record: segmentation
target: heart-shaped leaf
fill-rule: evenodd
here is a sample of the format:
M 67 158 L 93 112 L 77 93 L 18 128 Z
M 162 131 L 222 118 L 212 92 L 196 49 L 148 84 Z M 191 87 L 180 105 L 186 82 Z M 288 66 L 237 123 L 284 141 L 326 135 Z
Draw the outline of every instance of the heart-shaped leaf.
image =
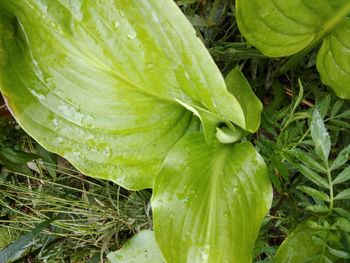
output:
M 307 51 L 323 40 L 323 43 L 317 58 L 317 67 L 320 73 L 323 82 L 331 87 L 339 97 L 350 99 L 350 87 L 346 84 L 350 82 L 350 22 L 347 16 L 350 12 L 350 2 L 346 0 L 328 1 L 330 0 L 312 0 L 308 1 L 300 0 L 253 0 L 249 1 L 243 0 L 236 0 L 237 6 L 237 20 L 241 33 L 247 38 L 248 42 L 255 46 L 266 55 L 273 57 L 288 56 L 303 51 Z
M 49 150 L 65 157 L 85 174 L 111 180 L 126 188 L 137 189 L 152 187 L 153 178 L 169 150 L 187 131 L 198 127 L 198 121 L 183 105 L 210 114 L 212 123 L 226 123 L 238 125 L 243 129 L 251 130 L 246 124 L 244 113 L 236 98 L 226 90 L 224 79 L 204 46 L 197 37 L 193 28 L 172 0 L 117 0 L 96 1 L 74 0 L 31 0 L 25 1 L 9 0 L 0 2 L 0 86 L 9 107 L 21 126 L 41 144 Z M 207 138 L 215 138 L 216 126 L 212 125 L 206 132 Z
M 152 202 L 156 240 L 167 262 L 232 262 L 247 263 L 252 261 L 252 249 L 263 219 L 270 207 L 272 199 L 272 191 L 264 162 L 249 141 L 234 145 L 208 145 L 201 133 L 193 133 L 185 136 L 169 153 L 159 174 L 156 178 Z
M 154 237 L 154 232 L 147 230 L 143 230 L 130 239 L 121 249 L 115 252 L 112 252 L 107 255 L 108 258 L 111 263 L 163 263 L 165 262 L 160 252 Z

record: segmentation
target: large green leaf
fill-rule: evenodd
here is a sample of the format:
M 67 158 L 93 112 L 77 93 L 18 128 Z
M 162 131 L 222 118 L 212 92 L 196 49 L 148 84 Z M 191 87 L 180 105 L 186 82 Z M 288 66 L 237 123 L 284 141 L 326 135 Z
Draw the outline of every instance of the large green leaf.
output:
M 201 262 L 233 262 L 246 263 L 252 261 L 252 249 L 262 221 L 271 205 L 272 191 L 268 178 L 264 161 L 249 142 L 245 142 L 234 145 L 208 145 L 201 133 L 194 133 L 186 135 L 169 153 L 159 174 L 156 178 L 152 203 L 154 215 L 154 224 L 156 239 L 164 257 L 169 262 Z
M 154 232 L 147 230 L 143 230 L 130 239 L 121 249 L 115 252 L 112 252 L 107 255 L 108 258 L 111 263 L 163 263 L 165 262 L 160 252 L 154 237 Z
M 323 40 L 323 43 L 317 59 L 317 66 L 323 82 L 331 87 L 339 97 L 350 99 L 350 89 L 347 84 L 350 80 L 350 22 L 347 16 L 350 12 L 350 2 L 347 0 L 287 0 L 253 0 L 249 1 L 241 0 L 236 0 L 237 6 L 237 21 L 241 32 L 247 38 L 248 42 L 260 49 L 265 55 L 273 57 L 286 56 L 310 49 Z
M 8 0 L 0 2 L 0 87 L 11 111 L 24 129 L 46 148 L 65 157 L 85 174 L 111 180 L 129 189 L 140 189 L 152 186 L 153 179 L 167 153 L 187 131 L 197 127 L 197 122 L 190 110 L 198 114 L 203 122 L 212 123 L 206 131 L 207 138 L 215 138 L 216 124 L 223 123 L 234 124 L 251 131 L 246 125 L 244 113 L 236 98 L 227 91 L 224 80 L 203 44 L 197 37 L 193 28 L 172 0 L 117 0 L 96 1 L 78 0 Z
M 316 255 L 323 256 L 319 253 L 323 251 L 325 246 L 319 243 L 315 235 L 320 233 L 322 230 L 313 229 L 309 225 L 307 220 L 298 226 L 288 237 L 281 245 L 277 251 L 274 261 L 274 263 L 291 263 L 312 262 L 316 261 L 306 261 Z M 317 262 L 323 262 L 322 260 Z

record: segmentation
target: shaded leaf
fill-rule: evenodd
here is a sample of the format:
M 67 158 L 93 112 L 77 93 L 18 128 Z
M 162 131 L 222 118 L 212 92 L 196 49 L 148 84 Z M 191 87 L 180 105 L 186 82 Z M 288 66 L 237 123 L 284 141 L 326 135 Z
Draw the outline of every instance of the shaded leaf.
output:
M 332 170 L 338 169 L 339 168 L 343 165 L 349 160 L 350 150 L 350 145 L 348 145 L 348 146 L 341 150 L 337 157 L 336 158 L 333 162 L 330 168 Z
M 39 225 L 34 229 L 17 240 L 8 246 L 0 250 L 0 262 L 1 262 L 5 263 L 9 261 L 19 252 L 32 243 L 37 236 L 55 220 L 54 218 L 52 219 L 47 220 Z
M 304 186 L 299 186 L 296 188 L 303 192 L 314 198 L 314 199 L 321 200 L 328 202 L 330 202 L 330 199 L 328 195 L 323 192 L 320 191 L 310 187 Z
M 334 249 L 330 247 L 328 247 L 329 252 L 335 256 L 337 256 L 337 257 L 346 259 L 350 258 L 350 253 L 348 252 L 335 249 Z
M 350 12 L 350 2 L 346 0 L 331 1 L 325 0 L 310 1 L 292 0 L 287 1 L 283 0 L 253 0 L 249 1 L 241 0 L 236 0 L 237 10 L 237 20 L 240 31 L 247 39 L 249 43 L 255 46 L 267 56 L 276 57 L 292 55 L 298 53 L 295 58 L 299 56 L 303 57 L 306 53 L 323 40 L 323 43 L 317 57 L 317 67 L 321 75 L 322 81 L 333 89 L 337 95 L 343 98 L 350 98 L 350 87 L 346 84 L 350 82 L 350 66 L 349 62 L 350 54 L 350 40 L 349 36 L 350 28 L 350 20 L 345 18 Z
M 326 189 L 329 189 L 329 185 L 328 182 L 316 173 L 311 170 L 307 167 L 303 165 L 297 165 L 298 168 L 301 173 L 308 179 L 317 185 Z
M 6 159 L 6 160 L 15 164 L 25 164 L 35 159 L 37 159 L 41 157 L 35 154 L 21 151 L 18 151 L 11 148 L 5 148 L 0 150 L 0 160 Z
M 313 256 L 317 254 L 322 252 L 323 247 L 316 241 L 312 237 L 321 232 L 323 230 L 317 230 L 309 227 L 308 223 L 307 221 L 298 225 L 296 229 L 288 236 L 286 240 L 282 243 L 277 251 L 274 261 L 274 263 L 293 263 L 308 262 L 307 260 Z
M 337 175 L 337 177 L 333 180 L 333 184 L 339 184 L 347 181 L 350 180 L 350 166 L 347 167 Z
M 322 214 L 324 214 L 329 212 L 329 207 L 322 205 L 309 205 L 305 207 L 305 210 L 309 211 L 313 213 Z
M 339 200 L 350 199 L 350 189 L 345 189 L 347 190 L 344 190 L 337 194 L 334 198 L 334 200 Z
M 235 145 L 207 145 L 201 133 L 194 133 L 186 136 L 172 149 L 165 161 L 164 165 L 156 179 L 152 201 L 156 239 L 164 257 L 169 262 L 223 262 L 227 261 L 245 263 L 251 262 L 253 246 L 263 219 L 271 205 L 272 191 L 264 162 L 250 143 L 246 142 Z
M 297 149 L 293 149 L 291 150 L 287 150 L 283 152 L 293 156 L 294 156 L 306 166 L 309 168 L 322 173 L 326 173 L 327 171 L 320 163 L 315 160 L 308 154 L 301 150 Z
M 335 226 L 342 230 L 350 233 L 350 221 L 344 218 L 337 217 L 336 222 L 335 221 L 334 226 Z

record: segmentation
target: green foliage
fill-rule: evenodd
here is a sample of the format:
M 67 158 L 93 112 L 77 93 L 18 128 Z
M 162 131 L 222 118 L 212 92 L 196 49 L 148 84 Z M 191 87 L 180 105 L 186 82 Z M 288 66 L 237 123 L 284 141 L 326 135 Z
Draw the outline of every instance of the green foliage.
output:
M 242 262 L 250 262 L 252 249 L 261 223 L 271 204 L 272 195 L 269 182 L 265 174 L 265 164 L 253 147 L 248 143 L 232 145 L 250 132 L 254 132 L 259 128 L 262 106 L 238 68 L 231 70 L 226 79 L 228 91 L 223 77 L 207 51 L 196 35 L 192 27 L 172 0 L 162 1 L 110 1 L 86 5 L 85 1 L 41 1 L 34 0 L 25 2 L 9 1 L 0 3 L 1 17 L 1 89 L 8 106 L 20 125 L 46 148 L 65 157 L 82 172 L 93 177 L 108 179 L 128 189 L 155 188 L 154 211 L 155 236 L 165 260 L 193 258 L 194 262 L 209 262 L 217 257 L 217 248 L 227 244 L 232 251 L 219 257 L 225 261 L 234 256 Z M 198 167 L 207 163 L 212 165 L 206 174 L 209 192 L 209 207 L 202 214 L 190 213 L 179 214 L 171 221 L 164 220 L 164 213 L 169 206 L 176 211 L 182 204 L 182 199 L 167 201 L 161 205 L 159 201 L 165 195 L 174 195 L 183 188 L 182 182 L 172 181 L 172 177 L 182 177 L 190 183 L 198 178 Z M 192 242 L 200 247 L 192 248 L 188 243 L 186 249 L 177 248 L 169 254 L 164 236 L 180 244 L 182 239 L 177 230 L 169 227 L 183 221 L 208 229 L 210 235 L 203 239 L 200 232 L 188 229 Z M 243 246 L 235 245 L 240 236 L 236 233 L 217 240 L 211 229 L 222 221 L 227 229 L 233 227 L 229 222 L 232 206 L 238 207 L 234 227 L 236 232 L 247 226 L 246 239 Z M 164 179 L 163 172 L 171 159 L 182 151 L 191 153 L 202 149 L 203 155 L 198 164 L 192 161 L 196 159 L 192 156 L 184 160 L 188 165 L 183 167 L 174 161 L 172 169 L 182 167 Z M 221 209 L 214 209 L 214 205 L 222 189 L 221 184 L 226 182 L 233 187 L 237 187 L 237 193 L 231 192 L 221 203 Z M 198 211 L 206 201 L 201 198 L 194 202 L 189 202 L 186 211 Z M 193 133 L 200 137 L 196 144 L 183 144 Z M 251 213 L 246 209 L 239 209 L 243 196 L 246 204 L 254 207 Z M 252 217 L 248 227 L 240 217 Z M 197 192 L 202 187 L 195 183 L 190 191 Z M 223 221 L 222 209 L 229 213 Z M 220 182 L 222 172 L 228 180 Z M 191 193 L 184 192 L 184 196 L 190 198 Z M 231 169 L 227 164 L 235 165 L 236 169 Z M 230 146 L 220 146 L 222 142 Z
M 247 130 L 233 122 L 218 118 L 208 107 L 169 96 L 172 105 L 162 110 L 177 108 L 187 114 L 192 126 L 175 141 L 159 159 L 165 159 L 164 167 L 159 160 L 160 175 L 145 175 L 164 185 L 155 188 L 151 206 L 150 197 L 153 190 L 134 192 L 127 191 L 107 181 L 85 177 L 61 158 L 48 152 L 27 136 L 9 116 L 5 106 L 0 107 L 0 148 L 35 158 L 27 163 L 25 159 L 14 167 L 2 160 L 0 191 L 0 231 L 7 239 L 3 247 L 18 239 L 47 218 L 58 217 L 51 227 L 43 231 L 20 257 L 23 262 L 103 262 L 111 250 L 110 258 L 123 262 L 145 260 L 144 252 L 155 251 L 155 239 L 162 253 L 178 262 L 177 253 L 185 259 L 193 232 L 195 244 L 203 244 L 204 237 L 215 241 L 204 249 L 211 250 L 217 246 L 221 254 L 211 261 L 217 262 L 223 252 L 229 254 L 236 244 L 249 243 L 251 247 L 239 248 L 242 253 L 232 255 L 257 263 L 288 262 L 326 262 L 343 263 L 349 261 L 350 241 L 349 163 L 350 143 L 350 104 L 328 92 L 322 82 L 330 86 L 340 95 L 335 83 L 330 84 L 327 79 L 340 80 L 342 86 L 347 83 L 344 71 L 332 69 L 336 60 L 343 69 L 347 68 L 347 51 L 336 42 L 346 43 L 345 34 L 338 34 L 344 28 L 340 12 L 326 12 L 309 20 L 307 14 L 334 9 L 347 1 L 301 1 L 296 7 L 284 11 L 280 23 L 268 24 L 270 31 L 287 22 L 282 30 L 284 34 L 274 38 L 271 32 L 262 35 L 269 44 L 281 44 L 274 51 L 284 51 L 292 47 L 293 41 L 305 37 L 304 42 L 293 43 L 300 47 L 291 58 L 270 59 L 245 42 L 236 21 L 236 6 L 239 27 L 241 6 L 255 5 L 253 11 L 266 16 L 265 22 L 269 23 L 278 12 L 270 7 L 271 1 L 239 1 L 237 7 L 233 0 L 193 1 L 175 1 L 194 27 L 200 42 L 195 38 L 193 32 L 184 34 L 182 29 L 173 34 L 179 23 L 188 24 L 173 4 L 163 1 L 162 14 L 157 13 L 160 9 L 144 9 L 143 17 L 151 10 L 164 24 L 158 24 L 150 18 L 144 23 L 145 33 L 154 36 L 154 53 L 163 61 L 158 49 L 161 45 L 170 55 L 179 54 L 176 58 L 170 56 L 165 66 L 157 64 L 143 76 L 132 69 L 124 72 L 123 67 L 131 67 L 127 62 L 119 64 L 119 60 L 113 54 L 121 54 L 120 46 L 129 47 L 127 24 L 118 20 L 117 29 L 106 27 L 117 18 L 122 20 L 122 15 L 110 8 L 111 12 L 94 14 L 83 1 L 42 1 L 42 14 L 48 17 L 28 21 L 43 28 L 47 41 L 27 47 L 26 30 L 39 37 L 42 33 L 26 28 L 21 20 L 13 19 L 6 30 L 16 29 L 12 39 L 20 44 L 11 48 L 23 47 L 22 54 L 31 49 L 45 57 L 28 60 L 38 78 L 56 91 L 70 91 L 58 81 L 66 76 L 51 78 L 53 71 L 63 66 L 74 75 L 74 90 L 80 91 L 92 87 L 93 96 L 81 96 L 78 111 L 85 114 L 88 107 L 99 109 L 93 100 L 98 88 L 108 89 L 108 82 L 114 76 L 104 74 L 108 68 L 98 68 L 98 75 L 83 71 L 97 65 L 86 64 L 86 55 L 98 54 L 98 61 L 115 61 L 107 65 L 125 76 L 145 80 L 138 86 L 149 89 L 149 76 L 156 84 L 158 79 L 172 86 L 168 90 L 184 90 L 180 83 L 167 80 L 165 74 L 173 64 L 178 65 L 182 53 L 188 56 L 206 56 L 209 60 L 204 63 L 192 64 L 185 63 L 184 68 L 191 68 L 187 83 L 198 82 L 192 79 L 209 64 L 212 70 L 203 75 L 216 75 L 238 102 Z M 259 204 L 264 199 L 245 198 L 244 194 L 230 198 L 225 195 L 233 192 L 229 185 L 241 185 L 236 190 L 245 194 L 251 187 L 238 179 L 255 173 L 236 172 L 243 165 L 237 161 L 254 156 L 261 160 L 249 144 L 250 140 L 265 161 L 268 175 L 274 187 L 274 197 L 269 215 L 249 229 L 255 211 L 262 218 L 262 206 L 250 210 L 236 204 L 240 201 L 250 205 Z M 81 20 L 89 21 L 92 34 L 75 45 L 83 49 L 77 50 L 70 46 L 69 58 L 76 58 L 68 63 L 61 57 L 52 57 L 61 64 L 54 65 L 50 55 L 66 51 L 57 47 L 85 31 L 75 22 L 80 11 L 92 15 Z M 224 162 L 238 166 L 220 166 L 216 173 L 212 172 L 222 149 L 236 153 L 238 147 L 242 154 L 228 155 Z M 222 213 L 210 213 L 210 210 L 226 209 L 230 205 L 229 211 L 246 216 L 233 225 Z M 293 21 L 284 19 L 293 15 L 311 23 L 300 25 L 297 30 L 311 29 L 303 35 L 293 35 Z M 88 144 L 86 130 L 97 128 L 85 125 L 87 120 L 82 118 L 82 123 L 77 125 L 83 133 L 79 139 L 91 150 L 96 149 Z M 135 68 L 142 68 L 144 59 L 136 56 L 146 49 L 140 48 L 127 53 L 131 60 L 139 61 Z M 150 150 L 159 149 L 165 138 L 160 143 L 134 152 L 137 162 Z M 122 10 L 129 25 L 135 26 L 140 21 L 137 10 L 132 10 L 133 17 Z M 325 35 L 314 26 L 334 23 L 341 22 Z M 140 122 L 147 125 L 148 117 L 167 116 L 164 112 L 156 113 L 151 109 Z M 237 230 L 253 233 L 241 237 L 237 243 L 231 243 Z M 203 47 L 203 41 L 225 78 L 221 76 Z M 272 1 L 278 7 L 294 5 L 296 1 L 277 1 Z M 0 8 L 0 21 L 8 20 L 10 12 Z M 38 108 L 29 114 L 33 119 L 40 119 L 42 111 Z M 169 33 L 172 40 L 164 44 L 160 32 Z M 162 123 L 159 131 L 168 126 L 171 133 L 176 133 L 171 123 Z M 101 104 L 101 112 L 113 112 L 117 106 L 105 107 Z M 69 31 L 64 37 L 52 28 L 56 27 Z M 210 259 L 210 254 L 190 255 L 191 263 L 196 256 Z M 246 23 L 262 23 L 258 15 Z M 194 41 L 191 46 L 182 46 L 188 37 Z M 31 3 L 35 11 L 38 1 L 30 0 L 22 4 Z M 75 85 L 86 76 L 84 88 Z M 80 65 L 82 74 L 77 77 L 75 65 Z M 0 5 L 22 5 L 13 0 Z M 101 166 L 94 169 L 100 174 L 107 175 Z M 55 21 L 54 25 L 42 24 L 44 19 Z M 214 239 L 226 239 L 226 243 L 220 246 Z M 267 54 L 260 46 L 247 37 L 248 41 Z M 110 92 L 117 91 L 126 86 L 113 86 Z M 74 94 L 58 93 L 59 96 L 80 97 Z M 140 42 L 142 35 L 137 34 L 132 42 Z M 31 17 L 37 16 L 25 10 L 20 11 Z M 135 112 L 139 114 L 139 105 L 132 105 Z M 105 100 L 112 101 L 117 97 L 112 94 Z M 0 63 L 9 73 L 12 68 Z M 261 125 L 256 134 L 248 134 L 258 128 L 261 120 Z M 159 5 L 153 1 L 143 1 L 142 5 L 149 3 Z M 111 124 L 106 115 L 103 124 Z M 256 236 L 253 253 L 249 252 Z M 265 28 L 253 27 L 255 33 Z M 218 89 L 207 86 L 202 91 Z M 315 47 L 323 41 L 321 51 Z M 98 134 L 103 135 L 107 130 L 100 129 Z M 156 230 L 154 239 L 153 233 L 142 229 Z M 117 6 L 127 1 L 114 1 Z M 266 175 L 257 177 L 266 182 Z M 90 42 L 94 34 L 100 37 Z M 163 31 L 148 32 L 150 28 Z M 25 129 L 32 134 L 31 125 Z M 243 147 L 250 153 L 243 155 Z M 112 120 L 122 121 L 117 115 Z M 207 222 L 216 222 L 216 228 Z M 303 9 L 308 5 L 312 5 L 312 9 Z M 143 138 L 134 143 L 146 142 Z M 35 86 L 30 81 L 26 87 Z M 30 111 L 27 104 L 23 111 Z M 262 195 L 258 190 L 253 196 Z M 178 73 L 174 79 L 182 79 Z M 199 227 L 205 229 L 202 236 Z M 172 43 L 174 50 L 167 49 Z M 60 23 L 64 17 L 67 23 Z M 321 72 L 324 65 L 327 72 Z M 53 134 L 49 140 L 56 140 Z M 5 57 L 1 52 L 0 61 Z M 122 245 L 133 236 L 129 243 Z M 95 151 L 91 156 L 99 156 Z M 45 105 L 51 108 L 58 105 Z
M 165 262 L 159 250 L 154 236 L 154 232 L 147 230 L 143 230 L 136 235 L 131 239 L 119 250 L 115 252 L 108 254 L 108 258 L 111 263 L 161 263 Z
M 322 232 L 322 230 L 318 229 L 314 229 L 309 226 L 308 222 L 304 222 L 297 227 L 288 237 L 283 243 L 276 254 L 274 261 L 276 263 L 311 262 L 307 261 L 313 256 L 320 254 L 322 252 L 323 248 L 318 241 L 320 240 L 312 237 Z M 313 262 L 317 262 L 317 261 L 310 261 Z M 323 261 L 318 261 L 319 263 Z
M 249 142 L 245 142 L 234 145 L 222 145 L 210 146 L 206 143 L 203 135 L 199 133 L 187 135 L 170 151 L 161 170 L 156 179 L 152 202 L 152 206 L 154 214 L 154 224 L 156 240 L 167 262 L 223 262 L 228 259 L 237 262 L 251 262 L 251 252 L 260 228 L 261 222 L 271 205 L 272 197 L 272 190 L 267 176 L 264 162 Z
M 267 56 L 276 57 L 287 56 L 296 54 L 289 63 L 280 70 L 284 73 L 290 66 L 308 53 L 322 41 L 322 45 L 317 56 L 317 67 L 323 82 L 331 87 L 339 97 L 350 99 L 350 89 L 347 84 L 350 80 L 349 50 L 350 42 L 349 34 L 350 30 L 350 22 L 347 17 L 350 12 L 350 3 L 346 0 L 331 1 L 325 0 L 311 1 L 291 0 L 287 1 L 281 0 L 255 0 L 251 1 L 237 0 L 237 20 L 241 33 L 247 38 L 248 42 L 255 46 Z
M 30 232 L 26 234 L 19 239 L 15 241 L 15 242 L 4 248 L 0 251 L 0 262 L 12 262 L 16 260 L 18 256 L 22 253 L 22 250 L 27 249 L 33 242 L 38 235 L 55 220 L 53 219 L 49 219 L 39 225 L 34 229 Z
M 13 114 L 22 127 L 48 149 L 63 156 L 86 174 L 111 180 L 128 189 L 152 188 L 153 179 L 160 167 L 164 158 L 173 145 L 187 132 L 196 129 L 197 123 L 189 109 L 202 118 L 203 122 L 215 123 L 206 130 L 208 138 L 215 137 L 215 124 L 225 122 L 252 131 L 236 98 L 227 92 L 223 78 L 206 50 L 195 34 L 190 24 L 171 0 L 161 3 L 154 0 L 146 3 L 126 1 L 95 3 L 86 8 L 83 0 L 71 5 L 69 1 L 32 1 L 28 2 L 8 1 L 1 3 L 1 29 L 2 33 L 1 44 L 2 56 L 1 79 L 1 89 Z

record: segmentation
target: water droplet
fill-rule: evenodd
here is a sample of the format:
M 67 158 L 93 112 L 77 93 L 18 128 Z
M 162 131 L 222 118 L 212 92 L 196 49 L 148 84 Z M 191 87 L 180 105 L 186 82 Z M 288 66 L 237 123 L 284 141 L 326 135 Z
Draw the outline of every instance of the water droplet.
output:
M 154 13 L 152 13 L 152 19 L 157 23 L 159 23 L 159 20 L 156 14 Z
M 123 171 L 119 163 L 117 165 L 117 170 L 118 174 L 122 174 Z
M 135 39 L 137 34 L 136 33 L 135 31 L 132 31 L 127 35 L 129 39 Z
M 147 70 L 148 68 L 149 70 L 154 68 L 154 67 L 153 63 L 148 63 L 146 66 Z
M 118 21 L 117 20 L 114 24 L 114 28 L 117 29 L 121 26 L 120 25 Z
M 107 158 L 110 157 L 111 153 L 111 150 L 108 148 L 104 149 L 104 153 L 103 151 L 104 154 Z
M 54 128 L 57 128 L 58 126 L 58 121 L 55 117 L 52 121 Z
M 71 107 L 67 105 L 62 105 L 57 108 L 63 113 L 64 117 L 65 116 L 72 119 L 76 124 L 81 125 L 83 118 L 84 120 L 84 115 L 80 113 L 79 109 L 75 108 L 76 107 Z
M 82 155 L 81 154 L 80 152 L 73 152 L 71 153 L 73 157 L 78 158 Z
M 37 92 L 36 90 L 32 89 L 31 88 L 31 93 L 40 101 L 41 101 L 45 99 L 45 96 L 44 95 Z

